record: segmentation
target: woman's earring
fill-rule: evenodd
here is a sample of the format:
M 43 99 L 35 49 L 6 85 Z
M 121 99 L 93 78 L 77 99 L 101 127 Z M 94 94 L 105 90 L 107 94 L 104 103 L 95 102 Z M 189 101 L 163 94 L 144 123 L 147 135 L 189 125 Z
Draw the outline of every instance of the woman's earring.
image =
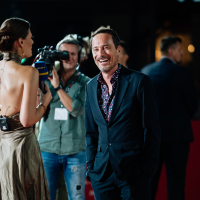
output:
M 24 56 L 25 53 L 24 52 L 22 48 L 22 55 Z

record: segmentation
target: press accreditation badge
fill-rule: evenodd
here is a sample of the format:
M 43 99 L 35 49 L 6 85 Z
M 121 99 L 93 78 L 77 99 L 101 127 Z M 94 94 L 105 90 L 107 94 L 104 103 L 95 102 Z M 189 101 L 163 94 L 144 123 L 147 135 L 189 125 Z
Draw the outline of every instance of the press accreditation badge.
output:
M 55 108 L 55 111 L 54 120 L 67 120 L 68 118 L 68 112 L 66 108 Z

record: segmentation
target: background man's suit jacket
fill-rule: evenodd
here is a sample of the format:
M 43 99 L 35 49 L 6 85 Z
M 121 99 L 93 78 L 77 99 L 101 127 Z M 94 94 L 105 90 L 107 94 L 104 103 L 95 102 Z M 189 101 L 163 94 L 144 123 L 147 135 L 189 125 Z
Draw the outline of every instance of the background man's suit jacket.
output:
M 197 101 L 194 83 L 190 72 L 186 69 L 177 65 L 167 58 L 163 58 L 158 62 L 156 62 L 145 67 L 140 71 L 149 76 L 156 91 L 158 100 L 158 110 L 160 122 L 161 130 L 161 140 L 164 142 L 189 142 L 193 141 L 193 135 L 190 120 L 197 108 Z
M 86 139 L 87 171 L 87 177 L 93 178 L 94 180 L 99 181 L 104 173 L 109 159 L 116 176 L 121 180 L 126 180 L 143 171 L 150 177 L 152 177 L 157 167 L 159 155 L 160 139 L 160 132 L 155 92 L 149 78 L 149 77 L 139 72 L 127 69 L 122 66 L 118 81 L 115 95 L 115 99 L 111 116 L 109 123 L 106 122 L 101 112 L 97 97 L 97 76 L 90 81 L 86 86 L 85 117 Z

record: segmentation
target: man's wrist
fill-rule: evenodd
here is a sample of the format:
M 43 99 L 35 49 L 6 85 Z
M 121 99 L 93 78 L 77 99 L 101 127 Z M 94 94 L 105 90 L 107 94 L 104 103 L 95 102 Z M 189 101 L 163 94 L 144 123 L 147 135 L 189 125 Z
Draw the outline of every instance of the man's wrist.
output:
M 59 90 L 62 89 L 62 87 L 60 83 L 58 87 L 54 88 L 56 92 L 57 91 Z

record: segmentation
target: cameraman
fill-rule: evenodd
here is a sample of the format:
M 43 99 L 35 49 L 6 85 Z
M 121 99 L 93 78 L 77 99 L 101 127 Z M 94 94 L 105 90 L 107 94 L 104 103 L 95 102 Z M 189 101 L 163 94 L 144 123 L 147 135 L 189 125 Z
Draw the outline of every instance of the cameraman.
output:
M 54 67 L 53 72 L 52 70 L 53 78 L 49 77 L 49 81 L 46 82 L 52 93 L 53 98 L 50 104 L 50 108 L 48 116 L 43 117 L 40 124 L 40 133 L 38 138 L 41 150 L 46 175 L 51 199 L 54 200 L 56 197 L 56 191 L 61 171 L 63 171 L 69 199 L 72 200 L 84 200 L 85 178 L 86 163 L 85 144 L 84 110 L 85 90 L 85 85 L 90 79 L 78 71 L 77 67 L 80 60 L 81 48 L 78 40 L 68 37 L 62 40 L 57 44 L 56 49 L 62 51 L 69 51 L 69 60 L 60 60 L 60 70 L 56 71 Z

